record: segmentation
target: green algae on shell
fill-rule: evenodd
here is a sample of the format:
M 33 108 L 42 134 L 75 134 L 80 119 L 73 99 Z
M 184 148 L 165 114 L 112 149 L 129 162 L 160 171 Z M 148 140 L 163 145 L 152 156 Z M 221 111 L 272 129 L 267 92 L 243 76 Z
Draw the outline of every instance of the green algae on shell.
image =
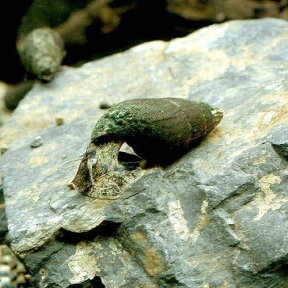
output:
M 223 114 L 219 109 L 211 107 L 208 103 L 198 102 L 177 98 L 151 98 L 149 99 L 136 99 L 124 101 L 114 105 L 99 119 L 92 133 L 91 142 L 98 143 L 111 140 L 125 142 L 132 147 L 141 158 L 155 162 L 160 162 L 174 155 L 182 152 L 188 149 L 191 145 L 204 137 L 214 129 L 222 119 Z

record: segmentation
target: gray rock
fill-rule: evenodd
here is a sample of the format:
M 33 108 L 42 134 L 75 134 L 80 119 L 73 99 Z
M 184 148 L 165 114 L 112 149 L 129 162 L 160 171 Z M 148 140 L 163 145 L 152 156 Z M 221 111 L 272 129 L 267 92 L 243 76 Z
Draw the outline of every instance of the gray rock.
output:
M 4 189 L 10 238 L 13 249 L 24 261 L 33 276 L 33 287 L 150 287 L 228 288 L 245 287 L 261 288 L 272 287 L 287 287 L 287 269 L 288 197 L 287 193 L 288 171 L 287 161 L 288 129 L 287 99 L 288 85 L 287 42 L 288 24 L 280 20 L 267 19 L 256 21 L 237 21 L 208 27 L 186 37 L 168 42 L 151 42 L 102 60 L 89 63 L 77 69 L 65 69 L 48 85 L 37 84 L 16 110 L 10 121 L 1 129 L 0 146 L 10 148 L 1 158 L 0 170 L 4 178 Z M 75 175 L 82 155 L 86 148 L 94 124 L 104 112 L 98 108 L 101 102 L 115 103 L 137 97 L 180 97 L 207 102 L 224 110 L 224 119 L 214 131 L 196 147 L 173 164 L 165 168 L 157 167 L 144 170 L 142 176 L 132 181 L 119 199 L 113 201 L 94 199 L 81 195 L 67 186 Z M 35 149 L 30 148 L 31 141 L 39 134 L 45 144 Z M 57 114 L 66 120 L 60 127 L 55 124 Z

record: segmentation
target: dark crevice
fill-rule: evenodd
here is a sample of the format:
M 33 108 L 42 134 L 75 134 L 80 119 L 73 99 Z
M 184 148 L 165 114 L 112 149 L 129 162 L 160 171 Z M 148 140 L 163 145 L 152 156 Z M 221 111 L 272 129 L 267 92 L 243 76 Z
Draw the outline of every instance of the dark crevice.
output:
M 271 143 L 272 147 L 274 150 L 280 157 L 286 159 L 284 160 L 288 160 L 288 143 L 278 144 Z
M 80 284 L 73 284 L 68 286 L 67 288 L 104 288 L 106 287 L 103 283 L 100 277 L 99 276 L 95 276 L 92 280 L 89 279 Z
M 249 184 L 244 184 L 240 186 L 237 190 L 227 196 L 226 198 L 222 199 L 220 203 L 213 207 L 212 208 L 213 210 L 226 207 L 230 212 L 235 212 L 235 209 L 231 209 L 230 205 L 231 206 L 233 207 L 232 203 L 236 201 L 241 201 L 242 203 L 240 207 L 243 208 L 243 206 L 248 204 L 255 198 L 256 194 L 259 190 L 259 188 L 253 183 L 247 183 Z
M 103 221 L 100 225 L 93 229 L 89 231 L 80 233 L 73 232 L 63 229 L 61 229 L 57 237 L 57 240 L 62 242 L 69 243 L 77 243 L 84 240 L 92 240 L 96 237 L 98 236 L 109 237 L 114 237 L 116 234 L 121 224 L 122 223 L 118 223 L 110 221 Z
M 28 254 L 23 259 L 26 264 L 28 270 L 32 275 L 36 275 L 39 271 L 41 267 L 45 267 L 45 265 L 49 262 L 52 257 L 53 259 L 53 255 L 57 255 L 63 248 L 63 243 L 58 242 L 54 242 L 54 238 L 53 241 L 51 238 L 50 242 L 44 243 L 46 244 L 42 246 L 37 250 L 32 250 L 28 251 Z M 37 278 L 32 280 L 37 282 Z M 34 252 L 30 254 L 29 252 Z M 41 265 L 38 264 L 41 263 Z
M 269 265 L 260 271 L 258 273 L 262 275 L 266 274 L 275 273 L 281 274 L 287 277 L 288 265 L 288 256 L 285 256 L 280 259 L 274 262 L 273 262 Z
M 142 159 L 136 155 L 135 155 L 121 151 L 119 151 L 118 155 L 118 159 L 119 163 L 125 167 L 125 169 L 129 170 L 133 170 L 137 169 L 140 165 Z
M 118 156 L 118 161 L 123 162 L 127 162 L 129 163 L 134 162 L 132 163 L 136 162 L 140 162 L 142 159 L 136 155 L 121 151 L 119 151 Z

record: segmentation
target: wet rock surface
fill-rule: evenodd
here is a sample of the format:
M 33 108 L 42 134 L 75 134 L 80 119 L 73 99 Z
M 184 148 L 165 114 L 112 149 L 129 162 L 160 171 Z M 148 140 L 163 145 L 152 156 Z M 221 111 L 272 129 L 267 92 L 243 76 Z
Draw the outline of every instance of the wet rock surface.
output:
M 33 287 L 197 287 L 251 287 L 256 288 L 287 287 L 287 235 L 288 127 L 288 80 L 287 48 L 288 24 L 281 20 L 237 21 L 208 27 L 186 37 L 168 42 L 151 42 L 102 60 L 89 63 L 77 69 L 64 69 L 49 85 L 36 84 L 19 106 L 10 120 L 0 131 L 0 147 L 10 147 L 0 159 L 0 168 L 2 176 L 11 244 L 14 250 L 22 259 L 33 276 Z M 101 102 L 106 101 L 112 104 L 125 100 L 146 97 L 176 97 L 207 102 L 224 110 L 224 117 L 220 125 L 196 147 L 173 164 L 165 168 L 157 167 L 144 169 L 142 176 L 131 183 L 118 200 L 102 200 L 86 197 L 67 186 L 74 177 L 96 121 L 105 112 L 98 107 Z M 37 137 L 41 137 L 43 145 L 32 149 L 29 144 Z M 58 127 L 54 120 L 60 116 L 65 122 Z

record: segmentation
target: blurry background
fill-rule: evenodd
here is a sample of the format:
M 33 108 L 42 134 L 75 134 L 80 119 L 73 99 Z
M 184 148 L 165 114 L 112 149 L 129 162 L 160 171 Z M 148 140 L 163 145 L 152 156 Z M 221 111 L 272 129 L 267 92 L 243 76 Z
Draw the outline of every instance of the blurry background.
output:
M 273 17 L 288 19 L 288 0 L 159 0 L 53 0 L 0 0 L 0 28 L 1 32 L 0 61 L 0 96 L 12 85 L 19 83 L 25 79 L 25 72 L 19 60 L 17 50 L 26 35 L 34 29 L 47 26 L 52 27 L 60 33 L 64 40 L 67 53 L 63 65 L 78 66 L 86 62 L 119 52 L 141 43 L 157 39 L 166 40 L 187 35 L 195 30 L 214 23 L 220 23 L 228 20 Z M 4 104 L 0 100 L 0 125 L 8 118 L 9 112 L 3 108 Z
M 172 0 L 56 0 L 0 0 L 1 42 L 1 51 L 0 80 L 9 83 L 16 83 L 23 80 L 24 73 L 18 58 L 16 47 L 26 34 L 36 28 L 46 26 L 55 28 L 65 39 L 67 54 L 64 60 L 64 65 L 79 65 L 85 62 L 118 52 L 140 43 L 156 39 L 168 40 L 172 38 L 183 36 L 204 26 L 229 20 L 270 17 L 288 19 L 288 0 Z

